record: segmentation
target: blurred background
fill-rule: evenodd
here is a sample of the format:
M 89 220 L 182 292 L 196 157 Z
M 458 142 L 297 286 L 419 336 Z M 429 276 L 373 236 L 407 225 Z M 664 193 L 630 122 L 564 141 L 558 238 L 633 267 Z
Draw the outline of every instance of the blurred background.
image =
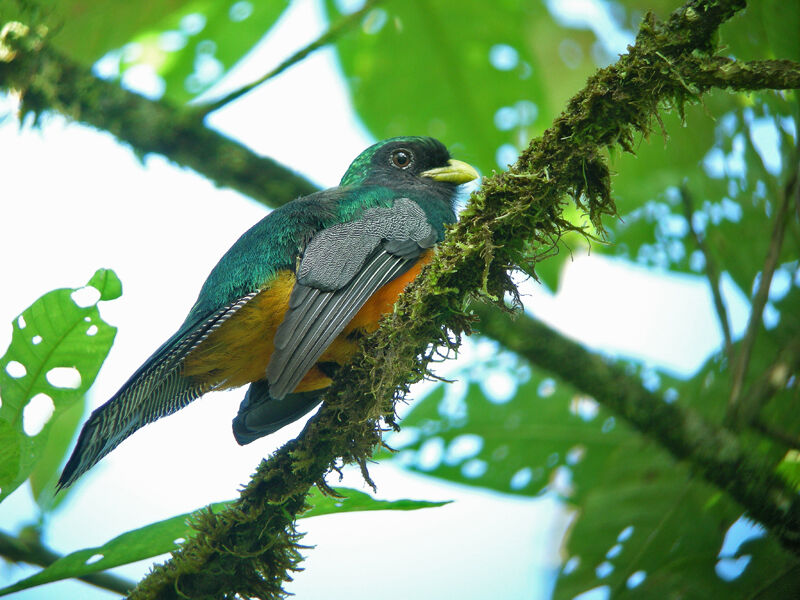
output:
M 434 598 L 783 597 L 800 586 L 799 565 L 727 496 L 574 386 L 505 349 L 501 341 L 476 335 L 435 372 L 455 383 L 426 382 L 413 387 L 400 430 L 386 441 L 399 452 L 379 457 L 371 469 L 381 499 L 455 500 L 439 508 L 334 515 L 301 520 L 307 559 L 287 589 L 301 598 Z M 301 0 L 265 3 L 238 0 L 103 1 L 53 0 L 41 17 L 53 27 L 46 43 L 104 79 L 180 110 L 195 110 L 264 75 L 330 30 L 328 44 L 205 118 L 206 126 L 297 172 L 319 187 L 335 186 L 352 159 L 376 139 L 405 134 L 435 136 L 485 175 L 504 169 L 533 138 L 544 131 L 591 74 L 626 52 L 647 9 L 665 19 L 678 0 L 587 0 L 419 1 Z M 0 274 L 0 348 L 7 348 L 21 323 L 15 317 L 51 289 L 83 287 L 100 267 L 112 269 L 123 283 L 121 298 L 98 302 L 101 319 L 118 329 L 107 359 L 85 396 L 86 378 L 48 383 L 81 392 L 67 404 L 31 401 L 24 415 L 24 433 L 49 466 L 14 490 L 3 484 L 0 529 L 10 535 L 31 530 L 60 555 L 101 545 L 121 533 L 234 496 L 260 461 L 302 429 L 301 422 L 246 447 L 238 447 L 229 430 L 244 390 L 208 394 L 185 409 L 136 433 L 55 501 L 51 488 L 81 419 L 106 400 L 181 323 L 212 266 L 235 240 L 270 209 L 266 205 L 156 154 L 143 154 L 107 132 L 70 121 L 56 111 L 18 118 L 19 99 L 7 90 L 0 94 Z M 665 110 L 650 137 L 636 140 L 635 154 L 611 153 L 613 195 L 622 219 L 606 219 L 607 242 L 591 242 L 571 233 L 535 269 L 540 281 L 518 276 L 526 313 L 625 369 L 625 376 L 667 402 L 688 406 L 716 422 L 724 417 L 734 360 L 751 321 L 756 335 L 744 389 L 758 380 L 799 336 L 798 211 L 791 209 L 765 305 L 751 315 L 780 204 L 798 164 L 797 92 L 749 94 L 713 92 L 684 112 Z M 723 54 L 743 59 L 800 58 L 800 2 L 759 2 L 721 28 Z M 739 435 L 746 449 L 780 472 L 792 472 L 791 450 L 800 447 L 797 381 L 793 375 Z M 111 598 L 116 594 L 70 580 L 18 592 L 14 598 Z M 39 571 L 38 567 L 0 560 L 0 587 Z M 153 560 L 121 566 L 113 572 L 138 581 Z M 342 484 L 368 491 L 357 470 L 346 469 Z M 6 357 L 2 382 L 22 377 Z M 587 218 L 570 206 L 569 218 L 590 228 Z M 3 23 L 15 17 L 12 3 L 0 9 Z

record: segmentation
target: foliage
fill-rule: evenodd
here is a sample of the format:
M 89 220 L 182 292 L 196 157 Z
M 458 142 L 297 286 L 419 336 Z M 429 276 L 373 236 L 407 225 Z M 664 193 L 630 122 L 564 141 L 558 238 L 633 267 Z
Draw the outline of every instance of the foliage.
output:
M 125 533 L 98 547 L 82 549 L 63 557 L 36 574 L 6 588 L 0 589 L 0 596 L 63 579 L 78 577 L 161 555 L 176 549 L 182 542 L 198 533 L 190 525 L 193 514 L 201 512 L 213 514 L 230 507 L 231 502 L 218 502 L 194 512 L 175 516 Z M 430 502 L 411 500 L 383 501 L 374 499 L 367 494 L 353 489 L 335 488 L 336 497 L 326 496 L 316 489 L 306 498 L 309 508 L 300 518 L 307 518 L 338 513 L 383 510 L 413 510 L 441 506 L 447 502 Z
M 504 351 L 494 360 L 461 371 L 462 387 L 440 385 L 403 420 L 401 434 L 387 441 L 399 449 L 395 463 L 428 476 L 517 495 L 555 494 L 575 512 L 575 522 L 567 537 L 554 597 L 567 598 L 600 587 L 614 597 L 779 598 L 800 596 L 800 563 L 760 527 L 748 525 L 741 506 L 610 413 L 568 380 L 560 380 Z M 628 376 L 669 402 L 696 411 L 715 424 L 732 426 L 750 454 L 796 487 L 799 428 L 797 368 L 800 223 L 795 209 L 789 211 L 765 307 L 758 308 L 757 290 L 777 238 L 773 232 L 781 204 L 797 193 L 799 105 L 796 91 L 751 94 L 717 89 L 690 106 L 678 100 L 661 112 L 653 130 L 625 153 L 610 152 L 613 197 L 621 220 L 604 222 L 610 244 L 593 244 L 591 249 L 658 270 L 703 278 L 713 289 L 728 281 L 750 298 L 756 310 L 750 336 L 740 327 L 698 372 L 684 379 L 632 365 Z M 369 7 L 357 27 L 337 37 L 334 44 L 358 115 L 377 138 L 410 132 L 438 136 L 459 155 L 487 172 L 503 168 L 553 121 L 590 73 L 614 60 L 609 39 L 561 25 L 543 3 L 505 0 L 488 9 L 478 0 L 431 3 L 410 0 Z M 0 363 L 3 400 L 0 416 L 0 488 L 4 497 L 28 478 L 42 510 L 50 510 L 52 480 L 80 419 L 81 402 L 113 340 L 114 330 L 100 321 L 95 305 L 82 309 L 70 300 L 72 290 L 56 290 L 15 319 L 14 341 Z M 165 100 L 180 105 L 208 89 L 280 19 L 285 3 L 200 2 L 127 3 L 124 15 L 114 3 L 99 3 L 89 12 L 76 12 L 82 2 L 53 1 L 47 23 L 60 25 L 52 43 L 70 57 L 90 63 L 103 57 L 113 77 L 142 65 L 160 74 Z M 745 60 L 781 58 L 800 61 L 800 2 L 773 0 L 756 4 L 721 28 L 718 42 L 729 56 Z M 174 539 L 192 536 L 182 515 L 121 536 L 102 547 L 76 552 L 29 580 L 29 585 L 103 569 L 174 549 Z M 547 255 L 525 255 L 520 261 L 554 290 L 573 251 L 587 244 L 584 237 L 565 235 Z M 630 37 L 647 9 L 663 17 L 677 5 L 672 0 L 625 0 L 613 5 L 617 34 Z M 22 432 L 23 407 L 39 392 L 50 395 L 56 408 L 50 423 L 35 437 Z M 80 387 L 67 391 L 45 383 L 43 374 L 55 367 L 73 367 L 81 373 Z M 731 383 L 741 376 L 741 391 L 733 400 L 754 404 L 747 423 L 731 419 Z M 784 362 L 792 366 L 764 398 L 756 395 L 760 385 Z M 326 0 L 323 8 L 333 23 L 352 12 L 350 3 Z M 353 511 L 353 495 L 342 507 L 329 498 L 306 499 L 316 508 L 328 503 L 329 512 Z M 116 293 L 96 276 L 91 283 L 107 301 Z M 591 226 L 579 211 L 566 211 L 571 224 Z M 358 509 L 392 508 L 364 498 Z M 112 13 L 120 28 L 97 28 Z M 26 375 L 15 378 L 13 362 L 24 366 Z M 86 317 L 99 329 L 87 337 Z M 90 566 L 86 560 L 97 553 L 104 557 Z M 494 388 L 500 378 L 511 391 Z M 732 330 L 724 309 L 718 316 Z M 130 540 L 146 539 L 142 549 Z
M 57 470 L 75 431 L 84 408 L 83 397 L 93 382 L 113 342 L 117 330 L 100 319 L 97 302 L 116 299 L 121 293 L 121 285 L 113 271 L 102 269 L 96 272 L 85 288 L 55 290 L 40 298 L 13 321 L 13 333 L 11 345 L 0 361 L 0 391 L 3 395 L 0 410 L 0 499 L 5 498 L 30 476 L 35 498 L 43 506 L 51 502 Z M 42 424 L 36 423 L 36 415 L 27 411 L 47 412 L 51 413 Z M 96 299 L 85 300 L 86 293 L 95 290 Z

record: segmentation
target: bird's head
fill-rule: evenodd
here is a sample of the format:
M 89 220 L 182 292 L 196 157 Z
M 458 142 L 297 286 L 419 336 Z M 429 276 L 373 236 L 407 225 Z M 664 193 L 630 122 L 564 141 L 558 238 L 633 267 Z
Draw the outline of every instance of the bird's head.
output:
M 379 142 L 368 148 L 355 159 L 342 179 L 340 186 L 367 185 L 375 185 L 412 190 L 420 188 L 439 192 L 450 196 L 457 185 L 469 182 L 479 177 L 478 172 L 469 164 L 451 158 L 447 148 L 438 140 L 428 137 L 396 137 Z

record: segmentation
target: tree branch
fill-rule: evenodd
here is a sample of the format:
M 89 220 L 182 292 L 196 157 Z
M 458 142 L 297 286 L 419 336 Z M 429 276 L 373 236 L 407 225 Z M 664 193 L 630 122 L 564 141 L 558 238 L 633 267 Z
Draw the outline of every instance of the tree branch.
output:
M 28 535 L 16 537 L 0 531 L 0 556 L 11 562 L 21 562 L 46 567 L 52 564 L 62 557 L 42 544 L 38 537 Z M 120 577 L 107 573 L 97 573 L 78 577 L 80 580 L 100 588 L 121 594 L 127 594 L 134 588 L 135 583 Z
M 704 60 L 698 59 L 690 72 L 691 80 L 707 89 L 711 88 L 728 89 L 739 91 L 746 91 L 772 89 L 776 90 L 795 89 L 800 88 L 800 63 L 788 60 L 770 60 L 746 62 L 738 61 L 724 57 L 715 57 L 711 60 Z
M 204 126 L 201 119 L 190 111 L 177 108 L 165 101 L 153 101 L 121 88 L 118 84 L 97 78 L 89 70 L 44 44 L 43 37 L 21 23 L 0 25 L 0 90 L 19 94 L 21 98 L 21 117 L 28 112 L 37 115 L 45 110 L 54 110 L 74 120 L 109 132 L 132 147 L 137 154 L 159 153 L 179 165 L 189 167 L 206 176 L 218 185 L 235 189 L 269 206 L 279 205 L 316 190 L 315 185 L 269 158 L 257 156 L 246 147 Z

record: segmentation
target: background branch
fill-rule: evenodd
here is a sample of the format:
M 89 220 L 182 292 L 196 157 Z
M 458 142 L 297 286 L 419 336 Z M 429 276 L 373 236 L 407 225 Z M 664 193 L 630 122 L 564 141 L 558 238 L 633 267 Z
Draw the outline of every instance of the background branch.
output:
M 705 258 L 705 270 L 712 293 L 713 301 L 720 325 L 723 333 L 725 354 L 732 365 L 734 360 L 730 327 L 728 314 L 720 290 L 720 272 L 712 255 L 704 239 L 696 229 L 693 222 L 694 212 L 693 201 L 688 187 L 684 181 L 679 189 L 685 217 L 690 231 L 695 242 Z
M 37 536 L 32 534 L 15 536 L 0 531 L 0 556 L 12 562 L 21 562 L 46 567 L 57 561 L 61 556 L 43 545 Z M 97 587 L 121 594 L 127 594 L 134 588 L 135 583 L 120 577 L 107 573 L 97 573 L 78 577 L 82 581 Z
M 728 406 L 727 420 L 729 424 L 741 426 L 743 412 L 754 413 L 749 409 L 741 410 L 740 397 L 748 369 L 750 358 L 762 320 L 764 308 L 767 302 L 772 279 L 778 262 L 790 211 L 790 206 L 800 198 L 800 164 L 796 164 L 788 181 L 783 189 L 776 214 L 770 243 L 757 290 L 753 298 L 749 320 L 739 353 L 733 371 L 733 381 Z
M 687 73 L 695 83 L 706 88 L 730 89 L 740 91 L 761 90 L 770 89 L 779 90 L 800 88 L 800 63 L 788 60 L 771 60 L 744 62 L 724 57 L 715 57 L 709 60 L 698 59 L 689 69 Z
M 259 157 L 246 147 L 204 126 L 201 119 L 189 110 L 177 108 L 165 101 L 153 101 L 121 88 L 118 83 L 98 79 L 86 68 L 46 45 L 32 32 L 23 35 L 9 28 L 0 42 L 0 46 L 13 53 L 0 62 L 0 90 L 19 94 L 22 100 L 21 117 L 30 112 L 37 115 L 46 110 L 56 111 L 73 120 L 107 131 L 131 146 L 137 154 L 159 153 L 178 165 L 189 167 L 204 175 L 218 185 L 230 187 L 269 206 L 276 206 L 316 190 L 315 186 L 286 167 L 267 157 Z

